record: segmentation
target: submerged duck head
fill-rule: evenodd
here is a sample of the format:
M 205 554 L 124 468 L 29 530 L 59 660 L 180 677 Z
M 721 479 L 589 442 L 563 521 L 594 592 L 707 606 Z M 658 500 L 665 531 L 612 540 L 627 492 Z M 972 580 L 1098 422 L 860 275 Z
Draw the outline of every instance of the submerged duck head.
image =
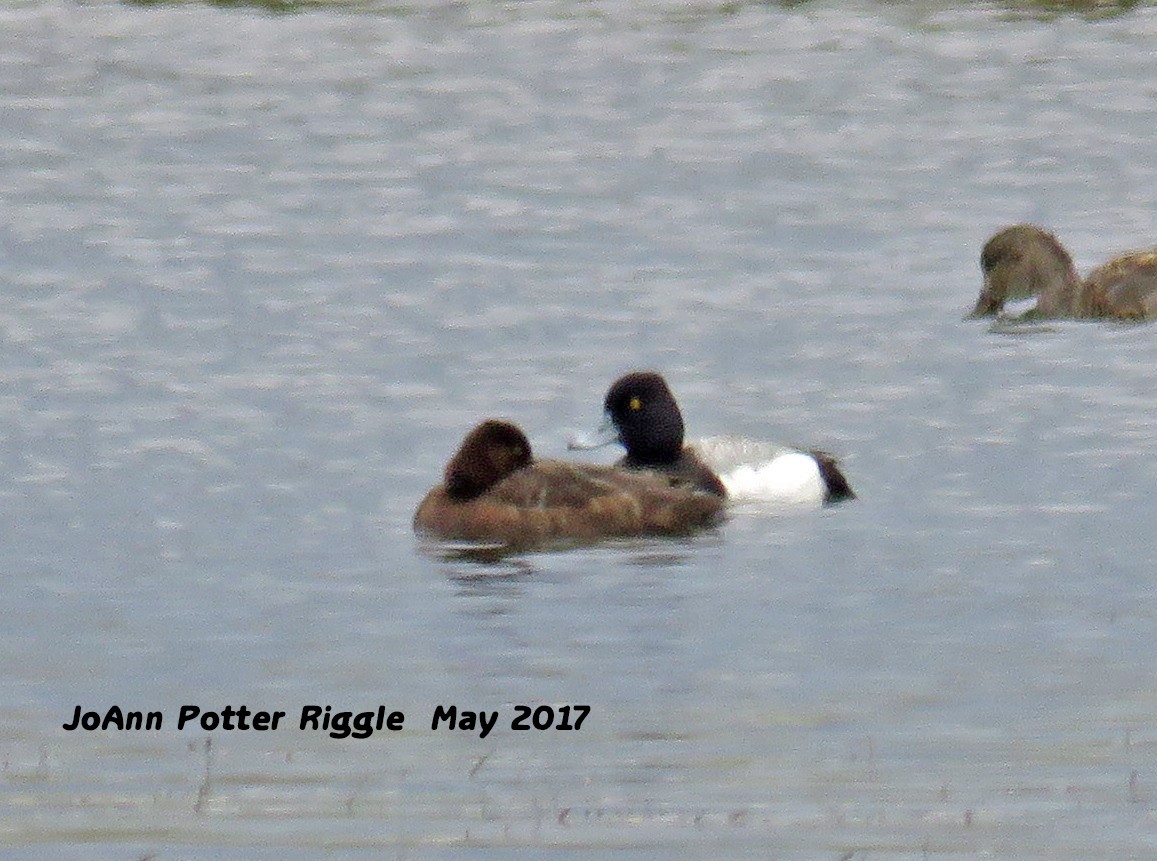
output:
M 617 440 L 626 448 L 628 464 L 638 466 L 668 466 L 679 460 L 683 451 L 684 425 L 680 409 L 664 378 L 655 371 L 630 372 L 617 380 L 605 395 L 604 408 L 609 424 L 613 427 Z
M 1070 255 L 1053 234 L 1031 224 L 1018 224 L 1003 229 L 991 237 L 983 247 L 980 260 L 984 283 L 971 317 L 986 317 L 999 315 L 1006 302 L 1037 298 L 1037 305 L 1031 315 L 1044 317 L 1071 316 L 1078 312 L 1073 306 L 1079 297 L 1080 282 Z
M 531 446 L 523 432 L 516 426 L 506 421 L 491 419 L 481 423 L 468 434 L 444 470 L 444 481 L 447 494 L 457 502 L 474 499 L 517 470 L 532 464 Z

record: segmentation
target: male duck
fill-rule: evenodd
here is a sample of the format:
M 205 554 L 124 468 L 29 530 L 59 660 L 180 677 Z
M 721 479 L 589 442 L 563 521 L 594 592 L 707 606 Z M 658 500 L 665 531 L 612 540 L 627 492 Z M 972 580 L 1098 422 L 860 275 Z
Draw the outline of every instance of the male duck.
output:
M 723 502 L 718 496 L 696 490 L 690 483 L 663 474 L 629 471 L 613 467 L 533 459 L 529 442 L 521 430 L 509 422 L 490 419 L 471 430 L 445 469 L 443 483 L 430 490 L 418 507 L 413 520 L 414 530 L 444 539 L 496 543 L 520 548 L 557 542 L 585 542 L 614 537 L 684 535 L 720 521 Z
M 1053 234 L 1031 224 L 1019 224 L 1002 229 L 987 241 L 981 255 L 981 267 L 984 274 L 984 284 L 971 317 L 995 316 L 1000 313 L 1006 301 L 1036 298 L 1036 306 L 1022 316 L 1028 318 L 1104 318 L 1126 320 L 1157 319 L 1157 249 L 1130 253 L 1113 259 L 1092 271 L 1083 281 L 1079 278 L 1069 254 Z
M 789 447 L 724 437 L 708 438 L 684 447 L 684 427 L 680 409 L 664 378 L 658 373 L 646 371 L 627 373 L 612 385 L 603 401 L 607 420 L 601 439 L 592 444 L 572 441 L 571 448 L 584 448 L 616 441 L 625 446 L 626 454 L 617 465 L 633 469 L 659 470 L 693 482 L 695 486 L 710 493 L 790 505 L 822 505 L 856 497 L 834 457 L 822 451 L 802 451 Z

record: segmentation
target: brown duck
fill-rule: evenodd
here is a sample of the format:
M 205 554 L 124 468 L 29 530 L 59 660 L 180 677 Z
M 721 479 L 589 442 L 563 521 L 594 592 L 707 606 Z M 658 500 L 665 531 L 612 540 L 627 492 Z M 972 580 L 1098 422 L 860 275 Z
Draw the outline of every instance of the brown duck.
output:
M 691 482 L 655 471 L 633 471 L 607 466 L 534 459 L 528 440 L 518 426 L 492 418 L 481 423 L 470 432 L 444 470 L 444 481 L 426 494 L 414 516 L 415 531 L 444 539 L 496 543 L 520 548 L 547 545 L 558 542 L 587 542 L 616 537 L 684 535 L 715 524 L 722 518 L 723 498 L 696 489 Z
M 1061 318 L 1143 320 L 1157 318 L 1157 249 L 1129 253 L 1115 258 L 1093 270 L 1083 281 L 1079 278 L 1069 254 L 1054 235 L 1034 225 L 1020 224 L 1002 229 L 985 243 L 981 256 L 984 285 L 971 317 L 999 315 L 1006 302 L 1036 297 L 1036 306 L 1025 314 L 1026 318 Z

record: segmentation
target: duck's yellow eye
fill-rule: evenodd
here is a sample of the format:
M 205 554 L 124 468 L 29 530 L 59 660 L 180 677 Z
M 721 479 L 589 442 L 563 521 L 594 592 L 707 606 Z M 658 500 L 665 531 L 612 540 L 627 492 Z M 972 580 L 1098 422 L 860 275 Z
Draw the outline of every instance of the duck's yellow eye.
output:
M 642 404 L 641 399 L 637 397 L 632 397 L 629 402 L 629 410 L 636 411 L 642 408 Z

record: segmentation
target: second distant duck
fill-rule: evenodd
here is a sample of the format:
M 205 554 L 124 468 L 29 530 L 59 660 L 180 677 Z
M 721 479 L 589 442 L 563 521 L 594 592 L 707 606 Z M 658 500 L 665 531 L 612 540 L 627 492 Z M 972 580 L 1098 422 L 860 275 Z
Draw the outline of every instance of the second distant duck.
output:
M 831 504 L 856 497 L 833 456 L 821 451 L 807 451 L 765 443 L 724 437 L 708 438 L 694 445 L 684 445 L 684 423 L 676 400 L 662 375 L 651 371 L 635 371 L 622 376 L 610 387 L 603 402 L 607 420 L 594 441 L 571 440 L 570 448 L 593 448 L 613 442 L 621 443 L 627 452 L 617 465 L 631 469 L 660 471 L 692 482 L 697 488 L 714 494 L 786 504 Z
M 1083 281 L 1079 278 L 1070 255 L 1053 234 L 1031 224 L 1018 224 L 1003 229 L 990 238 L 983 248 L 980 260 L 985 282 L 971 317 L 998 316 L 1008 301 L 1036 299 L 1035 306 L 1021 316 L 1026 319 L 1058 318 L 1144 320 L 1157 318 L 1157 248 L 1122 255 L 1094 269 Z

